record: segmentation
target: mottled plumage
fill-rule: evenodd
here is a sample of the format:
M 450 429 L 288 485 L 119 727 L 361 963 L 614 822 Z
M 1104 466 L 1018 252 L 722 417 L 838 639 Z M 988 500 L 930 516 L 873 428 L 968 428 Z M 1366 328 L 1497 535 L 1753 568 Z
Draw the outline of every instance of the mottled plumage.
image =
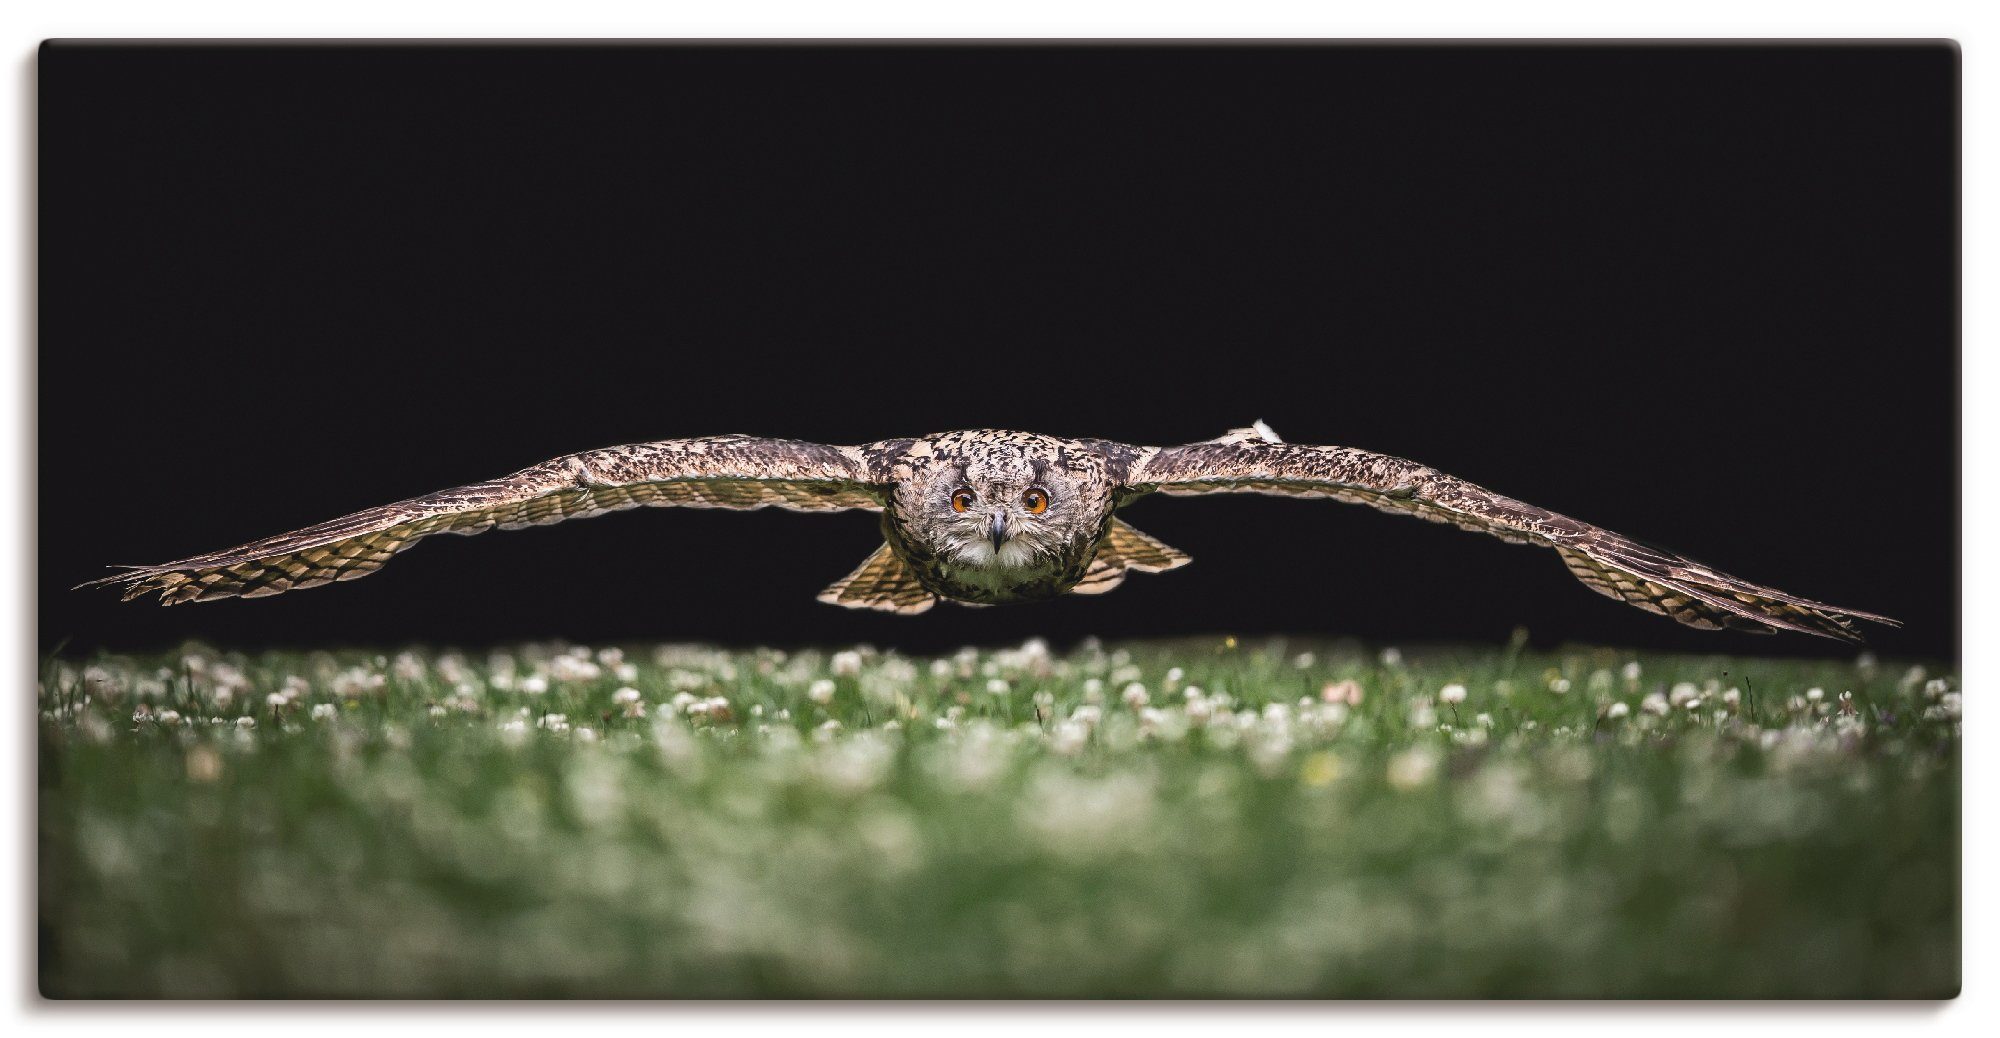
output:
M 1158 572 L 1184 565 L 1190 558 L 1114 518 L 1116 510 L 1147 494 L 1260 493 L 1350 501 L 1556 550 L 1574 575 L 1595 591 L 1694 627 L 1789 631 L 1855 640 L 1854 619 L 1895 624 L 1886 617 L 1827 605 L 1747 582 L 1607 530 L 1523 503 L 1413 462 L 1351 448 L 1286 444 L 1260 423 L 1211 441 L 1168 448 L 993 430 L 962 431 L 848 447 L 736 435 L 627 445 L 562 457 L 497 479 L 411 499 L 219 552 L 128 571 L 84 585 L 122 584 L 127 599 L 158 592 L 164 604 L 266 595 L 364 576 L 425 536 L 544 524 L 645 505 L 822 511 L 868 509 L 882 512 L 883 547 L 819 596 L 833 605 L 921 613 L 942 598 L 977 605 L 1043 600 L 1067 593 L 1096 594 L 1114 589 L 1130 571 Z

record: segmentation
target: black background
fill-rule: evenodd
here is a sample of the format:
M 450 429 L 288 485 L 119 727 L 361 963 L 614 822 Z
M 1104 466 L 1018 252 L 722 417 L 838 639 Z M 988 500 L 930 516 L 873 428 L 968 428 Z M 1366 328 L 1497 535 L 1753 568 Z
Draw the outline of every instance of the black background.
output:
M 1860 47 L 133 47 L 54 44 L 40 71 L 40 642 L 77 648 L 439 641 L 472 644 L 531 637 L 947 646 L 1050 637 L 1285 631 L 1390 640 L 1503 639 L 1520 623 L 1541 643 L 1594 641 L 1702 651 L 1848 653 L 1835 642 L 1688 630 L 1589 593 L 1550 554 L 1337 503 L 1238 497 L 1142 501 L 1125 516 L 1197 560 L 1101 597 L 906 618 L 836 610 L 812 598 L 879 544 L 873 515 L 640 510 L 542 530 L 429 540 L 377 577 L 300 594 L 164 610 L 68 588 L 112 563 L 162 562 L 604 444 L 734 431 L 851 443 L 952 428 L 998 426 L 1157 443 L 1203 439 L 1262 417 L 1293 442 L 1350 444 L 1414 458 L 1522 499 L 1672 547 L 1759 582 L 1908 621 L 1873 638 L 1881 652 L 1958 653 L 1957 54 L 1950 46 Z

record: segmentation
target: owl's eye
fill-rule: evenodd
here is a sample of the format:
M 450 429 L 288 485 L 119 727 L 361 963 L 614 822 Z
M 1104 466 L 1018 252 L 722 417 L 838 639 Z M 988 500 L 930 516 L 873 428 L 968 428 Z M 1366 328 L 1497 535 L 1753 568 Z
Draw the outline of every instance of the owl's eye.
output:
M 1023 507 L 1031 514 L 1039 515 L 1046 511 L 1049 504 L 1048 494 L 1040 487 L 1031 487 L 1024 494 L 1022 500 Z
M 976 494 L 969 488 L 961 488 L 954 492 L 951 498 L 951 504 L 955 512 L 964 513 L 976 502 Z

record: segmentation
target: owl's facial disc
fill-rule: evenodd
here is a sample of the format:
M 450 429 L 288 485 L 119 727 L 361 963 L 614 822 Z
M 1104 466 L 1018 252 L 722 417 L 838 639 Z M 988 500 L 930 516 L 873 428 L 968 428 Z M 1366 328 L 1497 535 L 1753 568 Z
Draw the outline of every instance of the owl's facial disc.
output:
M 1022 568 L 1036 566 L 1060 538 L 1050 524 L 1052 492 L 1041 484 L 1016 479 L 969 481 L 954 488 L 946 499 L 950 507 L 948 545 L 950 555 L 962 564 L 982 568 Z

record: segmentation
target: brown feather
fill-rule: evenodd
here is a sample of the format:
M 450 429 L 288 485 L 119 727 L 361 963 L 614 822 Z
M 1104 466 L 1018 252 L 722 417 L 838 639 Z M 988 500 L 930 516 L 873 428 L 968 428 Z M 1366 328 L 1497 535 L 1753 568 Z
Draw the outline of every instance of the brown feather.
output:
M 737 435 L 621 446 L 558 458 L 504 477 L 402 501 L 221 551 L 119 573 L 80 586 L 122 585 L 126 600 L 158 592 L 164 605 L 233 597 L 261 597 L 366 576 L 422 538 L 439 533 L 471 535 L 495 528 L 518 529 L 644 506 L 672 506 L 744 509 L 771 507 L 807 511 L 880 508 L 881 492 L 861 449 Z
M 1513 542 L 1555 547 L 1573 575 L 1597 592 L 1699 629 L 1733 628 L 1768 633 L 1778 629 L 1859 642 L 1853 622 L 1860 619 L 1898 627 L 1898 621 L 1872 613 L 1835 607 L 1742 580 L 1678 555 L 1650 548 L 1617 533 L 1512 499 L 1405 459 L 1349 448 L 1296 445 L 1238 437 L 1180 447 L 1135 449 L 1124 501 L 1153 491 L 1171 495 L 1250 493 L 1343 500 L 1484 533 Z

